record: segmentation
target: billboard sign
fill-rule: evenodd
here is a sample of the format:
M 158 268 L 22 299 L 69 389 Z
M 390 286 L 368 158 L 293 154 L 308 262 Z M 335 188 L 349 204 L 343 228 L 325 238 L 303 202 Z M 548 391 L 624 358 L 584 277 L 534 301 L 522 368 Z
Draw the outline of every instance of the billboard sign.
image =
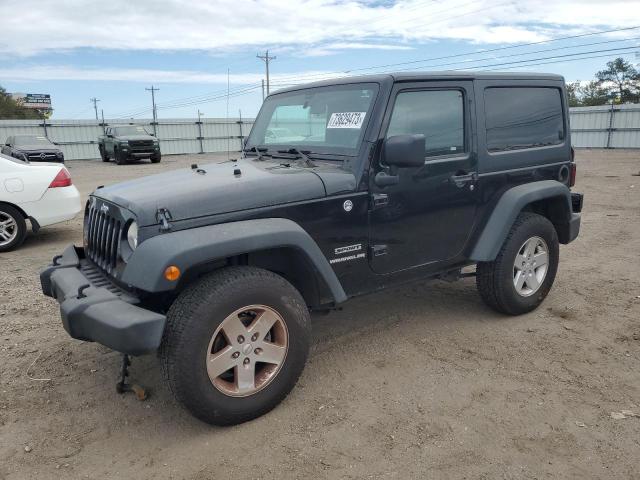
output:
M 50 94 L 16 93 L 11 96 L 25 108 L 35 109 L 42 110 L 51 110 L 51 98 Z

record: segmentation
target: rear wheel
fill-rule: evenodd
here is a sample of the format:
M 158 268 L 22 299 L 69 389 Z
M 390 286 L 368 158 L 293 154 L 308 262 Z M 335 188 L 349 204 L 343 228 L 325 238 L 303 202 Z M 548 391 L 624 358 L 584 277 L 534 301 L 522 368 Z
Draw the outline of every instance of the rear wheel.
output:
M 22 214 L 15 208 L 9 205 L 0 204 L 0 252 L 13 250 L 21 245 L 26 237 L 27 229 L 25 220 Z
M 269 411 L 279 404 L 294 386 L 304 367 L 309 350 L 310 332 L 309 312 L 299 292 L 283 278 L 266 270 L 250 267 L 231 267 L 212 273 L 186 289 L 173 304 L 168 313 L 161 354 L 164 372 L 172 391 L 178 400 L 196 417 L 208 423 L 220 425 L 237 424 L 257 417 Z
M 487 305 L 500 312 L 512 315 L 516 315 L 528 312 L 538 307 L 546 297 L 554 281 L 559 261 L 559 244 L 556 231 L 552 223 L 546 218 L 540 215 L 524 211 L 517 217 L 495 261 L 478 263 L 476 281 L 480 295 Z

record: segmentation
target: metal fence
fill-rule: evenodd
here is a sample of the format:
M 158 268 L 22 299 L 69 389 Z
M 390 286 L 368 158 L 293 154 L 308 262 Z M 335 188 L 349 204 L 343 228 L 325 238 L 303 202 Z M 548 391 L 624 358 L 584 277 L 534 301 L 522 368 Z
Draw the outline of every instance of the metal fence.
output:
M 66 159 L 92 159 L 99 158 L 98 137 L 103 134 L 103 127 L 107 126 L 128 124 L 141 125 L 150 133 L 155 133 L 160 142 L 162 154 L 207 153 L 211 152 L 240 151 L 243 140 L 248 134 L 253 123 L 253 119 L 232 118 L 228 119 L 210 118 L 199 119 L 162 119 L 155 124 L 150 120 L 137 120 L 131 121 L 105 120 L 104 124 L 93 120 L 0 120 L 0 141 L 4 142 L 8 136 L 22 134 L 45 136 L 58 145 L 63 151 Z
M 571 136 L 573 147 L 596 148 L 640 148 L 640 104 L 627 104 L 623 105 L 611 105 L 591 107 L 578 107 L 570 109 Z
M 160 142 L 162 154 L 175 154 L 238 151 L 253 125 L 253 119 L 238 119 L 201 118 L 201 120 L 191 119 L 162 119 L 155 124 L 150 120 L 137 120 L 130 122 L 119 120 L 105 120 L 105 124 L 90 120 L 0 120 L 0 141 L 4 142 L 8 136 L 19 134 L 43 135 L 59 145 L 63 151 L 66 159 L 92 159 L 99 158 L 97 143 L 98 137 L 103 134 L 103 127 L 109 125 L 135 124 L 144 126 L 149 132 L 155 132 Z M 570 116 L 572 141 L 573 147 L 598 148 L 640 148 L 640 104 L 570 108 Z

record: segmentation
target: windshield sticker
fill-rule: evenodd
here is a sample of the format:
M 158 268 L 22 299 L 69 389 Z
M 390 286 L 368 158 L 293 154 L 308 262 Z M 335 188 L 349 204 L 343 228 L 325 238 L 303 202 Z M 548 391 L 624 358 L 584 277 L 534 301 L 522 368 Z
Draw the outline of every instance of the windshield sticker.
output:
M 357 129 L 361 129 L 366 113 L 367 112 L 334 112 L 331 116 L 327 125 L 327 129 L 340 128 Z

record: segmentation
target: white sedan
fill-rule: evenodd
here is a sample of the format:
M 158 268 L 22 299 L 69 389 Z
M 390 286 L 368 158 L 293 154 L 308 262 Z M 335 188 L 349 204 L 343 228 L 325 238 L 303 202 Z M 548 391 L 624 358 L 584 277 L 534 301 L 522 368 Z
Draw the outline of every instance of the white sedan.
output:
M 68 170 L 58 163 L 30 163 L 0 154 L 0 252 L 11 250 L 21 245 L 27 234 L 26 219 L 30 221 L 34 233 L 42 227 L 72 219 L 81 211 L 80 193 L 72 183 Z

